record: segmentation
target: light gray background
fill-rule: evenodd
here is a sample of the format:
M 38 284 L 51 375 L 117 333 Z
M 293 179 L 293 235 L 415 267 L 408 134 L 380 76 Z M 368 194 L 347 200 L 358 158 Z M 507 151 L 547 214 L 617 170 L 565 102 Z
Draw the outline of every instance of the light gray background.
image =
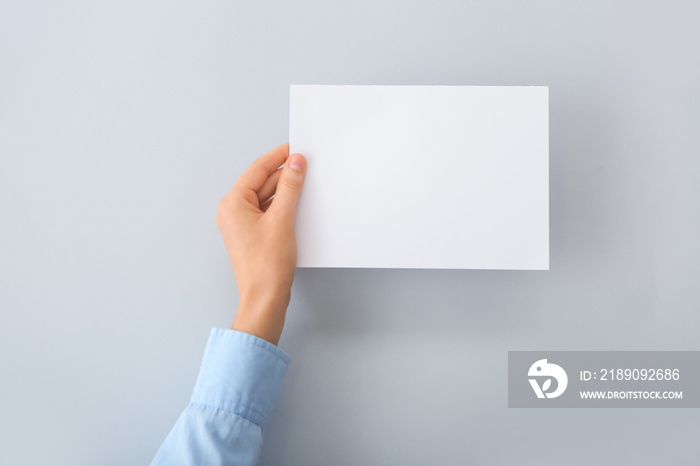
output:
M 437 84 L 550 85 L 551 130 L 551 271 L 545 272 L 419 270 L 298 270 L 281 346 L 293 359 L 265 439 L 263 465 L 549 464 L 557 457 L 569 464 L 697 462 L 698 410 L 519 410 L 507 408 L 507 350 L 698 350 L 700 259 L 700 132 L 700 34 L 694 2 L 556 1 L 149 2 L 140 0 L 112 2 L 3 2 L 0 14 L 0 380 L 0 462 L 4 464 L 101 465 L 147 464 L 188 401 L 211 326 L 229 327 L 237 302 L 236 284 L 214 221 L 217 203 L 251 161 L 288 137 L 288 84 Z

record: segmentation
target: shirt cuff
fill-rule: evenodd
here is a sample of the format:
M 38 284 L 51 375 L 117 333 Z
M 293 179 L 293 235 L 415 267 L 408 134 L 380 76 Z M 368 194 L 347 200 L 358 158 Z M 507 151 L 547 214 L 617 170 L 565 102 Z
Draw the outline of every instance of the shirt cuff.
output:
M 212 328 L 191 400 L 191 404 L 202 404 L 233 413 L 248 419 L 263 428 L 273 406 L 290 360 L 290 356 L 276 346 L 256 336 L 243 332 L 218 328 Z

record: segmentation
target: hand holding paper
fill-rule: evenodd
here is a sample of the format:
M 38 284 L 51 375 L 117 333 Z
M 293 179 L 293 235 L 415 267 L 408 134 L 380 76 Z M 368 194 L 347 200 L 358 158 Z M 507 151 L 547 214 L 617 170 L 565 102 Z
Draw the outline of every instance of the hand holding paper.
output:
M 256 160 L 239 178 L 232 189 L 219 204 L 216 220 L 227 250 L 236 279 L 240 298 L 232 329 L 249 333 L 277 345 L 283 327 L 296 265 L 297 249 L 293 225 L 297 200 L 303 184 L 306 166 L 305 158 L 299 154 L 289 155 L 289 145 L 284 143 Z

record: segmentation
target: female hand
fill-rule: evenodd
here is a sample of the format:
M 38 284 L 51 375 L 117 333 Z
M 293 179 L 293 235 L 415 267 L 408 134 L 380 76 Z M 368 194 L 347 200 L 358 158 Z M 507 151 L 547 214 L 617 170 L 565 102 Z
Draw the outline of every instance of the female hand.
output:
M 296 204 L 304 182 L 307 160 L 300 154 L 289 155 L 289 144 L 283 144 L 259 158 L 242 174 L 228 194 L 219 203 L 216 221 L 227 249 L 239 291 L 239 303 L 232 329 L 255 335 L 277 345 L 282 331 L 286 312 L 291 296 L 291 288 L 296 267 L 297 252 L 294 225 Z

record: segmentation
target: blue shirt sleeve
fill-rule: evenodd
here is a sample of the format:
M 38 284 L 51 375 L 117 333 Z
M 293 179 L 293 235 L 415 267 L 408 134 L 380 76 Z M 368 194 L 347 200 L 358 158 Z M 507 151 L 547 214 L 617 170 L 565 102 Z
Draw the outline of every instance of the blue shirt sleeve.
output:
M 183 411 L 152 461 L 151 466 L 198 465 L 255 465 L 259 459 L 263 429 L 270 413 L 291 357 L 276 346 L 258 337 L 238 331 L 213 328 L 211 332 L 189 406 Z

